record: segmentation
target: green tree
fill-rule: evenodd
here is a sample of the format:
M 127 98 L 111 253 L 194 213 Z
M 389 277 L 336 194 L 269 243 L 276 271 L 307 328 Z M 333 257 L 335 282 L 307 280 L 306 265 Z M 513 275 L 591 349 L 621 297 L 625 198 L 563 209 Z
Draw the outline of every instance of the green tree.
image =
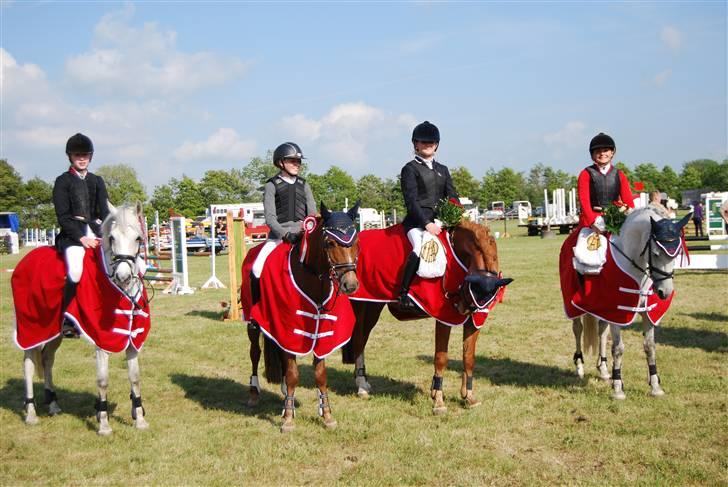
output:
M 479 204 L 479 183 L 467 168 L 461 166 L 453 169 L 451 173 L 453 184 L 458 194 L 461 196 L 470 198 L 475 204 Z
M 387 188 L 384 181 L 376 175 L 368 174 L 360 177 L 356 184 L 356 188 L 358 196 L 361 200 L 361 207 L 374 208 L 378 210 L 384 210 L 389 206 Z
M 344 207 L 346 198 L 349 198 L 349 207 L 353 206 L 357 198 L 357 189 L 355 181 L 350 175 L 340 168 L 332 165 L 324 175 L 317 175 L 311 174 L 307 179 L 310 185 L 317 204 L 323 201 L 329 209 L 333 209 L 340 210 Z
M 627 179 L 631 182 L 633 182 L 637 180 L 632 173 L 631 169 L 624 163 L 620 161 L 615 164 L 615 168 L 621 170 L 625 175 Z
M 175 189 L 174 199 L 175 209 L 180 213 L 186 217 L 192 217 L 204 214 L 207 207 L 199 186 L 194 180 L 184 174 L 180 180 L 172 179 L 172 184 Z
M 4 211 L 19 212 L 25 203 L 25 187 L 23 183 L 22 178 L 12 165 L 8 163 L 6 159 L 0 159 L 0 211 Z
M 680 182 L 677 173 L 669 166 L 664 166 L 661 173 L 659 189 L 664 192 L 670 197 L 680 200 L 679 187 Z
M 481 182 L 480 191 L 480 200 L 484 206 L 490 207 L 490 203 L 494 201 L 504 201 L 507 206 L 511 206 L 514 200 L 522 200 L 527 197 L 525 180 L 522 173 L 517 172 L 510 168 L 504 168 L 497 172 L 490 168 L 486 173 Z
M 263 197 L 263 192 L 266 181 L 278 173 L 279 169 L 273 165 L 272 156 L 272 152 L 268 151 L 265 158 L 253 157 L 247 165 L 242 170 L 242 177 L 252 185 L 253 190 L 249 197 L 254 201 L 262 201 Z
M 174 208 L 175 202 L 175 189 L 169 184 L 164 184 L 155 187 L 150 202 L 152 209 L 159 212 L 160 218 L 161 220 L 165 220 L 168 218 L 170 209 Z
M 30 228 L 53 228 L 57 226 L 57 221 L 52 200 L 52 185 L 38 177 L 34 177 L 25 183 L 24 191 L 25 197 L 24 204 L 20 212 L 20 219 L 23 226 Z
M 242 202 L 253 201 L 255 189 L 253 183 L 245 177 L 242 169 L 232 169 L 228 171 L 220 170 L 210 170 L 205 173 L 199 184 L 199 187 L 206 207 L 212 204 L 238 203 Z
M 662 175 L 658 168 L 652 163 L 643 163 L 637 165 L 634 170 L 634 180 L 642 182 L 644 184 L 646 192 L 657 190 L 664 191 L 661 186 L 662 180 Z
M 702 175 L 699 168 L 693 165 L 688 165 L 686 164 L 683 168 L 680 177 L 679 190 L 683 191 L 695 189 L 699 189 L 703 188 L 702 183 Z
M 95 171 L 97 175 L 102 176 L 106 184 L 109 200 L 115 205 L 120 205 L 124 203 L 135 204 L 137 201 L 145 203 L 147 199 L 147 195 L 144 187 L 138 179 L 135 169 L 128 165 L 124 164 L 116 164 L 114 165 L 105 165 L 100 167 Z

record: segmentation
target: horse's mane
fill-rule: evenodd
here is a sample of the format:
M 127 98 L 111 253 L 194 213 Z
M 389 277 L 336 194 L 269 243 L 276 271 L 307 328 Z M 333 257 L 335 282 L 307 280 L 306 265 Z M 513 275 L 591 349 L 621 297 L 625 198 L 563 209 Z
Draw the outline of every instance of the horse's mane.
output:
M 116 211 L 115 214 L 109 213 L 109 214 L 102 223 L 101 227 L 102 235 L 106 236 L 110 234 L 110 227 L 115 221 L 117 225 L 123 228 L 130 226 L 140 231 L 141 229 L 141 225 L 138 219 L 131 215 L 136 215 L 136 210 L 135 205 L 127 204 L 123 204 L 116 207 Z
M 489 228 L 488 226 L 478 224 L 468 219 L 463 219 L 459 224 L 460 227 L 471 232 L 474 237 L 474 243 L 484 255 L 488 250 L 486 246 L 492 239 Z
M 633 220 L 640 218 L 644 216 L 653 216 L 657 217 L 656 220 L 659 220 L 665 218 L 669 218 L 667 210 L 661 205 L 648 204 L 647 206 L 635 210 L 630 213 L 626 218 L 625 222 Z

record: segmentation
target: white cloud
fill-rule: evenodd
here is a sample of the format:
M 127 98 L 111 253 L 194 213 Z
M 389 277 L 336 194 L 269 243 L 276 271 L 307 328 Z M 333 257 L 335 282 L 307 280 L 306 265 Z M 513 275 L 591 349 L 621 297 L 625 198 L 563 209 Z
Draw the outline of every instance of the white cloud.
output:
M 240 161 L 253 155 L 256 147 L 255 142 L 250 140 L 242 140 L 237 132 L 231 128 L 221 128 L 211 135 L 204 141 L 195 143 L 191 142 L 186 142 L 179 147 L 174 152 L 175 158 L 182 161 L 227 162 Z
M 659 87 L 663 85 L 668 79 L 671 75 L 672 73 L 672 69 L 667 69 L 655 75 L 653 79 L 654 84 Z
M 543 141 L 548 145 L 566 146 L 575 147 L 581 144 L 584 144 L 585 136 L 584 130 L 586 125 L 580 121 L 568 121 L 562 128 L 555 132 L 543 135 Z
M 417 38 L 408 39 L 400 43 L 399 48 L 400 53 L 407 55 L 420 53 L 441 42 L 444 37 L 440 34 L 431 34 L 425 34 Z
M 681 31 L 674 27 L 670 26 L 664 26 L 661 32 L 661 40 L 667 47 L 673 51 L 678 51 L 681 47 L 683 43 L 683 35 Z
M 345 163 L 349 165 L 362 166 L 368 159 L 368 145 L 374 143 L 380 143 L 385 140 L 398 140 L 416 125 L 415 118 L 409 114 L 390 115 L 381 109 L 362 102 L 352 102 L 333 106 L 331 110 L 319 119 L 313 119 L 301 114 L 284 117 L 280 124 L 293 141 L 312 144 L 328 162 L 335 164 Z M 308 148 L 303 147 L 305 154 Z
M 66 63 L 66 75 L 76 84 L 93 89 L 106 95 L 123 94 L 139 97 L 147 97 L 160 95 L 173 96 L 192 92 L 204 86 L 218 85 L 244 74 L 249 65 L 235 57 L 228 57 L 209 52 L 183 53 L 176 48 L 176 33 L 171 30 L 164 30 L 154 22 L 149 22 L 138 28 L 130 24 L 135 10 L 132 5 L 127 5 L 126 9 L 105 15 L 96 26 L 92 48 L 86 52 L 70 58 Z

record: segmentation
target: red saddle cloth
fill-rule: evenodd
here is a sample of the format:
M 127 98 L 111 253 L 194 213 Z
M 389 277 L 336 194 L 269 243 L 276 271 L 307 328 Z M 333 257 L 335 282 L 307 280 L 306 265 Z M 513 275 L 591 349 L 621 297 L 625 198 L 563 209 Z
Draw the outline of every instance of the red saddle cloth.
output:
M 250 307 L 250 298 L 249 273 L 261 247 L 256 247 L 249 252 L 244 260 L 241 299 L 244 321 L 256 321 L 263 332 L 284 350 L 299 357 L 312 352 L 318 358 L 324 358 L 347 343 L 351 338 L 355 322 L 355 318 L 351 304 L 346 296 L 337 292 L 335 282 L 329 295 L 322 305 L 320 310 L 314 301 L 299 288 L 292 275 L 290 264 L 292 245 L 283 243 L 273 250 L 266 260 L 260 279 L 261 299 L 255 306 Z
M 651 289 L 640 291 L 640 283 L 618 266 L 612 254 L 611 238 L 607 238 L 609 244 L 607 250 L 607 261 L 599 275 L 581 275 L 572 267 L 573 247 L 577 244 L 578 228 L 563 243 L 560 254 L 560 277 L 563 302 L 567 318 L 573 319 L 588 313 L 608 322 L 623 326 L 631 324 L 639 313 L 646 311 L 649 319 L 654 325 L 658 325 L 670 306 L 675 291 L 665 299 L 660 299 Z
M 151 324 L 146 289 L 135 304 L 108 278 L 104 269 L 103 253 L 99 245 L 95 250 L 87 249 L 84 259 L 84 271 L 77 288 L 76 296 L 66 309 L 66 316 L 77 324 L 85 336 L 98 347 L 108 352 L 115 353 L 125 350 L 129 344 L 140 350 L 148 334 Z M 20 261 L 11 278 L 16 318 L 15 341 L 21 349 L 26 350 L 47 342 L 57 337 L 61 331 L 61 317 L 62 297 L 66 276 L 65 264 L 60 254 L 53 247 L 42 247 L 32 251 Z
M 380 230 L 366 230 L 359 233 L 360 252 L 357 269 L 359 288 L 355 293 L 349 296 L 352 300 L 387 302 L 397 302 L 404 264 L 412 248 L 401 224 Z M 444 231 L 438 235 L 447 253 L 447 265 L 445 275 L 440 278 L 424 279 L 415 275 L 410 287 L 409 295 L 418 306 L 430 316 L 449 326 L 456 326 L 464 324 L 470 316 L 459 313 L 454 304 L 458 290 L 467 274 L 467 269 L 457 258 L 450 242 L 448 232 Z M 501 287 L 491 300 L 472 314 L 473 322 L 478 329 L 483 326 L 488 314 L 503 297 L 506 287 Z

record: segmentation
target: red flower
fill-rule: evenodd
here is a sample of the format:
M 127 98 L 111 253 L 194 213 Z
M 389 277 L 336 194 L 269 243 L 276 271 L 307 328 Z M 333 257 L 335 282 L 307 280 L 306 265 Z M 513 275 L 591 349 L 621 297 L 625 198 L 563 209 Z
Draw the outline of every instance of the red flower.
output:
M 644 190 L 644 186 L 643 182 L 637 181 L 633 183 L 634 190 L 640 192 Z
M 459 202 L 457 198 L 450 197 L 449 200 L 449 202 L 458 207 L 463 208 L 463 205 Z

